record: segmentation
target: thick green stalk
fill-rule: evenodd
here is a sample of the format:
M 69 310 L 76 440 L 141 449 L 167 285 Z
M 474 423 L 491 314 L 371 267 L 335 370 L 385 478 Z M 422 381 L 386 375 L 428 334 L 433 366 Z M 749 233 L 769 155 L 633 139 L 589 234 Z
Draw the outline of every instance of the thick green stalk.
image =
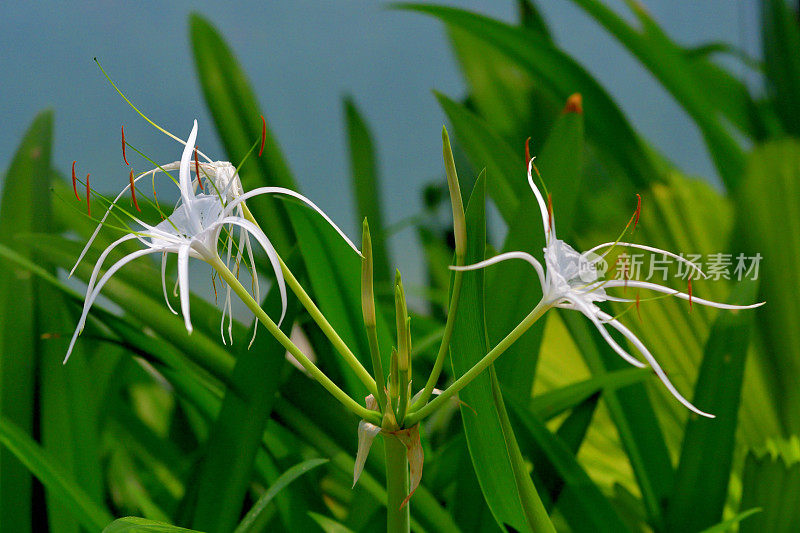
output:
M 410 504 L 408 503 L 401 508 L 402 504 L 409 492 L 409 475 L 406 448 L 400 440 L 391 435 L 383 435 L 385 454 L 387 502 L 387 533 L 410 533 Z
M 340 355 L 366 387 L 370 393 L 378 397 L 376 382 L 330 324 L 316 305 L 280 257 L 278 257 L 285 280 L 300 302 L 323 332 Z M 258 224 L 246 205 L 242 202 L 243 211 L 245 218 L 257 226 Z
M 411 427 L 443 405 L 449 399 L 484 371 L 543 315 L 551 306 L 542 301 L 503 339 L 478 362 L 469 370 L 460 377 L 435 399 L 418 410 L 411 413 L 406 417 L 405 423 L 406 427 Z
M 303 367 L 306 371 L 347 408 L 356 415 L 375 424 L 381 424 L 379 413 L 367 409 L 351 398 L 326 376 L 286 335 L 264 311 L 218 256 L 211 264 L 220 276 L 267 329 Z

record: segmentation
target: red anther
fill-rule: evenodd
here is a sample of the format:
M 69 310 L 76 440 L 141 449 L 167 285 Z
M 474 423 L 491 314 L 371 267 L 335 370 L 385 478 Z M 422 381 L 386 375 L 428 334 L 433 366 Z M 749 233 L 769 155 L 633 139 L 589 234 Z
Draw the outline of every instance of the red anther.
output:
M 194 158 L 196 175 L 197 177 L 199 186 L 201 191 L 204 192 L 204 190 L 200 173 L 200 170 L 198 158 L 198 151 L 196 146 L 194 149 Z
M 568 98 L 565 106 L 561 113 L 570 113 L 583 114 L 582 97 L 580 93 L 574 93 Z
M 77 180 L 75 170 L 76 161 L 73 161 L 72 168 L 72 181 L 74 193 L 77 199 L 80 201 L 79 194 L 78 196 L 77 189 Z
M 690 277 L 688 280 L 688 285 L 689 305 L 689 312 L 691 312 L 692 308 L 692 281 Z
M 212 271 L 211 279 L 215 297 L 215 305 L 217 304 L 217 300 L 218 298 L 214 272 Z
M 132 200 L 134 205 L 137 210 L 137 211 L 141 212 L 141 210 L 136 199 L 136 196 L 134 182 L 134 174 L 132 169 L 131 168 L 129 175 L 130 187 L 132 196 Z
M 90 183 L 89 178 L 90 174 L 88 173 L 87 172 L 86 181 L 86 185 L 87 207 L 87 213 L 90 218 L 91 216 L 90 195 Z
M 261 143 L 258 155 L 260 158 L 262 154 L 264 149 L 266 138 L 266 123 L 264 118 L 262 114 L 261 116 L 262 124 L 262 136 Z
M 129 164 L 126 157 L 126 146 L 124 128 L 124 124 L 121 128 L 122 151 L 124 161 L 125 161 L 126 165 L 130 165 Z
M 640 306 L 640 295 L 639 291 L 637 291 L 636 296 L 636 303 L 637 315 L 639 319 L 639 321 L 641 321 Z
M 641 202 L 641 197 L 638 193 L 636 194 L 637 198 L 637 206 L 636 210 L 634 214 L 634 227 L 633 229 L 635 232 L 636 226 L 638 223 L 641 212 L 641 208 L 642 200 Z
M 553 211 L 552 198 L 551 194 L 548 193 L 548 203 L 547 207 L 548 211 L 548 226 L 552 231 L 553 223 Z
M 531 159 L 529 145 L 531 138 L 532 137 L 528 137 L 525 142 L 525 156 L 526 166 L 528 165 Z

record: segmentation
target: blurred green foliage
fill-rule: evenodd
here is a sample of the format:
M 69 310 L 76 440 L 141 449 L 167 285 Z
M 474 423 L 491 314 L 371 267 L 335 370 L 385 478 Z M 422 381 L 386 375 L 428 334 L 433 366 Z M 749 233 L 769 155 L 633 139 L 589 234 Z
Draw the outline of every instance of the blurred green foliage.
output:
M 537 213 L 524 179 L 523 143 L 529 135 L 565 238 L 580 245 L 615 239 L 639 192 L 645 205 L 637 238 L 665 249 L 702 253 L 760 253 L 764 261 L 758 282 L 697 282 L 695 293 L 730 302 L 768 301 L 753 313 L 717 312 L 668 298 L 644 303 L 629 325 L 695 402 L 718 415 L 714 421 L 692 417 L 645 371 L 628 369 L 591 326 L 576 313 L 550 313 L 461 395 L 466 405 L 445 410 L 424 423 L 425 474 L 410 507 L 414 531 L 538 531 L 535 506 L 544 505 L 558 531 L 799 531 L 800 300 L 793 275 L 800 270 L 800 34 L 796 13 L 782 0 L 762 0 L 764 62 L 747 59 L 724 43 L 689 49 L 672 40 L 635 0 L 626 2 L 631 12 L 622 16 L 596 0 L 573 0 L 647 67 L 696 123 L 724 184 L 719 190 L 681 172 L 677 158 L 656 152 L 641 138 L 603 87 L 557 45 L 532 1 L 519 0 L 519 23 L 508 24 L 462 10 L 425 4 L 398 6 L 438 18 L 444 25 L 469 88 L 465 99 L 436 93 L 472 173 L 459 169 L 469 206 L 471 261 L 484 257 L 484 190 L 509 229 L 502 249 L 539 253 Z M 375 531 L 385 524 L 384 465 L 378 440 L 357 486 L 351 489 L 357 420 L 284 359 L 281 348 L 263 333 L 249 352 L 244 341 L 224 348 L 218 340 L 219 309 L 197 297 L 192 300 L 196 328 L 191 337 L 160 301 L 160 271 L 146 260 L 123 269 L 103 290 L 110 304 L 97 304 L 68 366 L 59 365 L 83 299 L 58 274 L 71 266 L 94 224 L 61 201 L 72 194 L 63 176 L 51 164 L 52 113 L 44 112 L 34 120 L 7 172 L 0 213 L 0 524 L 11 531 L 189 531 L 178 526 L 214 531 Z M 360 361 L 369 363 L 368 344 L 361 328 L 359 264 L 309 211 L 288 202 L 254 200 L 252 212 Z M 527 266 L 507 265 L 465 278 L 464 299 L 444 382 L 457 376 L 505 335 L 539 301 L 539 288 Z M 239 161 L 260 132 L 259 104 L 233 52 L 209 21 L 194 14 L 189 33 L 201 87 L 230 161 Z M 444 324 L 453 237 L 438 215 L 438 183 L 425 191 L 429 215 L 415 221 L 430 278 L 430 307 L 412 312 L 414 383 L 425 383 Z M 369 219 L 374 243 L 376 286 L 390 283 L 389 228 L 375 199 L 380 186 L 374 140 L 355 100 L 343 100 L 358 215 Z M 365 391 L 301 309 L 293 317 L 322 368 L 356 398 Z M 265 158 L 251 158 L 241 169 L 244 187 L 297 184 L 267 126 Z M 766 82 L 766 94 L 755 94 L 715 60 L 722 53 L 744 61 Z M 382 353 L 388 358 L 392 341 L 387 320 L 393 303 L 378 291 L 378 330 Z M 102 232 L 76 276 L 86 281 L 91 263 L 112 238 Z M 247 326 L 236 322 L 234 336 L 247 338 Z M 265 306 L 276 306 L 276 294 L 269 294 Z

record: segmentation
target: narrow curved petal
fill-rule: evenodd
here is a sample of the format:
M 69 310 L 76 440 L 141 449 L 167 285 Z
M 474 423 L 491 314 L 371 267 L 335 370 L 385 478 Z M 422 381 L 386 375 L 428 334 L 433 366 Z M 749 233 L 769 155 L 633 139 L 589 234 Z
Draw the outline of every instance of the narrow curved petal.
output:
M 190 162 L 192 157 L 197 136 L 197 120 L 194 120 L 192 129 L 181 156 L 179 172 L 179 183 L 182 200 L 186 206 L 190 206 L 195 197 L 193 189 L 190 168 Z M 198 232 L 202 229 L 198 226 L 194 230 Z
M 254 297 L 257 302 L 261 303 L 260 289 L 258 277 L 255 266 L 255 262 L 251 243 L 249 237 L 249 233 L 242 228 L 242 237 L 244 244 L 244 249 L 246 250 L 252 270 L 253 285 Z M 253 333 L 249 344 L 248 345 L 248 349 L 252 346 L 256 338 L 259 322 L 258 320 L 254 320 L 253 329 Z
M 161 269 L 161 276 L 163 296 L 167 306 L 172 313 L 176 315 L 178 314 L 176 310 L 172 307 L 168 297 L 168 294 L 166 286 L 166 276 L 167 258 L 167 254 L 163 252 L 162 256 Z
M 80 254 L 75 264 L 69 273 L 69 277 L 72 276 L 85 255 L 88 251 L 102 228 L 111 211 L 116 204 L 130 188 L 130 184 L 127 184 L 111 203 L 102 217 L 100 222 L 95 229 Z M 135 182 L 147 175 L 153 174 L 161 169 L 157 168 L 143 173 L 136 177 L 133 182 Z M 138 222 L 149 231 L 155 230 L 155 228 L 135 219 Z M 166 168 L 171 165 L 165 165 L 163 170 L 172 170 L 175 168 Z
M 756 308 L 762 306 L 766 302 L 761 302 L 748 305 L 735 305 L 716 302 L 700 298 L 678 291 L 674 289 L 649 282 L 634 280 L 611 280 L 605 284 L 605 288 L 611 288 L 627 286 L 628 287 L 646 289 L 671 295 L 684 300 L 689 300 L 693 303 L 721 309 L 732 310 L 740 310 Z
M 609 346 L 628 363 L 639 368 L 645 368 L 646 365 L 632 356 L 617 343 L 605 328 L 603 323 L 598 318 L 598 316 L 594 310 L 579 300 L 576 299 L 571 301 L 575 309 L 585 315 L 595 326 Z
M 267 255 L 275 274 L 277 286 L 279 290 L 282 304 L 282 310 L 278 325 L 280 326 L 285 316 L 287 310 L 288 302 L 285 283 L 278 255 L 276 251 L 267 237 L 257 226 L 248 220 L 237 217 L 227 217 L 218 222 L 219 225 L 231 224 L 239 226 L 245 229 L 254 237 L 264 250 Z
M 680 394 L 671 382 L 653 355 L 635 335 L 626 327 L 621 323 L 605 313 L 600 314 L 612 328 L 613 327 L 629 340 L 645 358 L 655 373 L 670 393 L 681 403 L 693 412 L 701 416 L 715 419 L 715 415 L 700 410 Z
M 230 215 L 234 208 L 246 200 L 255 196 L 266 194 L 283 194 L 300 200 L 312 208 L 326 220 L 358 255 L 363 257 L 360 251 L 339 227 L 313 202 L 301 194 L 286 188 L 280 187 L 259 187 L 248 192 L 238 197 L 227 204 L 223 215 L 226 216 Z
M 451 265 L 449 268 L 455 271 L 468 271 L 480 269 L 511 259 L 520 259 L 529 263 L 535 270 L 539 278 L 543 294 L 546 295 L 546 282 L 544 270 L 540 262 L 531 255 L 525 252 L 514 251 L 516 252 L 510 252 L 502 253 L 483 261 L 471 265 L 461 266 L 455 266 Z
M 75 343 L 85 324 L 89 311 L 104 285 L 122 267 L 135 259 L 149 254 L 162 252 L 162 249 L 146 249 L 138 250 L 125 256 L 111 266 L 105 274 L 104 274 L 93 288 L 87 291 L 87 296 L 85 300 L 82 313 L 70 343 L 63 363 L 66 364 L 74 347 Z
M 180 296 L 181 309 L 185 322 L 186 329 L 190 333 L 193 331 L 190 316 L 188 261 L 189 257 L 189 246 L 181 246 L 178 251 L 178 276 Z
M 602 248 L 613 248 L 614 246 L 629 247 L 662 254 L 677 260 L 678 261 L 685 264 L 699 273 L 705 278 L 709 277 L 697 265 L 683 257 L 672 252 L 658 248 L 640 244 L 624 242 L 606 242 L 598 245 L 583 253 L 586 254 L 593 253 Z M 595 262 L 600 260 L 598 258 Z
M 535 196 L 540 209 L 543 223 L 543 230 L 546 238 L 549 239 L 551 230 L 555 238 L 555 221 L 551 219 L 548 209 L 547 204 L 535 183 L 532 175 L 533 159 L 528 162 L 528 167 L 527 174 L 528 182 Z M 548 227 L 552 224 L 552 229 Z
M 106 248 L 99 257 L 94 267 L 87 284 L 87 295 L 91 294 L 100 271 L 105 260 L 112 251 L 119 245 L 135 238 L 135 236 L 128 234 L 115 241 Z

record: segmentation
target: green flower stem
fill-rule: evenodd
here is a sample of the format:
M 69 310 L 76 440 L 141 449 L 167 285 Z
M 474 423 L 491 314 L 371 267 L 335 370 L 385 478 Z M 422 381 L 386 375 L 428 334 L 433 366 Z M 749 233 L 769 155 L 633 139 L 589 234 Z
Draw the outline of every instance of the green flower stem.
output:
M 274 322 L 265 312 L 218 256 L 211 265 L 244 303 L 267 329 L 295 358 L 312 377 L 316 380 L 349 410 L 361 418 L 377 425 L 381 423 L 379 414 L 364 407 L 351 398 L 334 383 L 311 361 L 307 357 Z
M 280 257 L 278 257 L 285 280 L 298 299 L 335 348 L 365 386 L 370 393 L 377 397 L 377 387 L 374 379 L 348 347 L 321 312 Z M 246 205 L 242 202 L 243 211 L 245 218 L 257 226 L 258 224 Z
M 485 370 L 542 316 L 552 305 L 541 300 L 534 309 L 504 338 L 477 363 L 459 378 L 437 397 L 429 403 L 408 415 L 405 420 L 405 426 L 410 427 L 435 411 L 454 395 L 466 386 L 481 373 Z
M 448 314 L 439 350 L 437 354 L 433 368 L 430 375 L 420 396 L 417 400 L 411 407 L 412 411 L 418 409 L 428 402 L 440 376 L 448 350 L 454 326 L 460 296 L 463 274 L 462 270 L 454 272 L 453 287 Z M 463 266 L 463 257 L 456 257 L 456 266 Z
M 410 514 L 409 503 L 401 508 L 402 504 L 409 492 L 409 475 L 406 448 L 400 440 L 392 435 L 383 434 L 386 470 L 387 507 L 387 533 L 410 533 Z

